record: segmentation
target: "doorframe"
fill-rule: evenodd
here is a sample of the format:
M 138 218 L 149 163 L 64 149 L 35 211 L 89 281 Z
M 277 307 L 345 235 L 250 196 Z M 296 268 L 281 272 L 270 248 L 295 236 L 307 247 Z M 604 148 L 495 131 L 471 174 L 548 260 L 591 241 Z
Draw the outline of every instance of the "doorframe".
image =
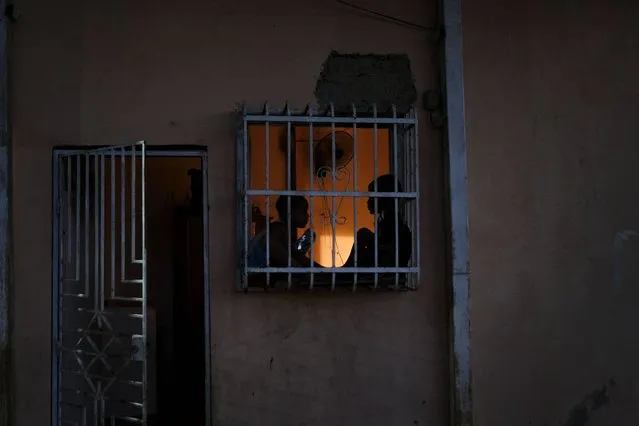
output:
M 14 358 L 13 330 L 14 324 L 14 286 L 11 273 L 13 232 L 12 227 L 12 148 L 11 125 L 9 107 L 10 101 L 9 74 L 10 34 L 10 23 L 13 19 L 9 0 L 0 0 L 0 426 L 9 426 L 14 424 L 15 418 L 16 396 L 16 378 Z
M 145 157 L 171 157 L 178 158 L 195 157 L 201 159 L 202 173 L 203 263 L 204 307 L 205 383 L 205 426 L 212 426 L 213 413 L 212 373 L 211 296 L 209 244 L 209 205 L 208 182 L 208 152 L 206 146 L 199 146 L 187 145 L 153 146 L 145 145 Z M 56 346 L 56 338 L 59 326 L 58 312 L 60 307 L 58 298 L 59 290 L 59 232 L 58 201 L 57 196 L 60 184 L 59 179 L 59 162 L 61 156 L 75 153 L 84 152 L 88 149 L 99 149 L 107 146 L 90 145 L 90 146 L 69 145 L 53 147 L 52 182 L 52 277 L 51 310 L 51 380 L 50 384 L 51 392 L 51 426 L 57 426 L 58 412 L 59 403 L 57 395 L 58 379 L 58 359 Z M 128 157 L 132 156 L 131 151 L 123 154 Z M 135 156 L 140 156 L 142 152 L 136 152 Z

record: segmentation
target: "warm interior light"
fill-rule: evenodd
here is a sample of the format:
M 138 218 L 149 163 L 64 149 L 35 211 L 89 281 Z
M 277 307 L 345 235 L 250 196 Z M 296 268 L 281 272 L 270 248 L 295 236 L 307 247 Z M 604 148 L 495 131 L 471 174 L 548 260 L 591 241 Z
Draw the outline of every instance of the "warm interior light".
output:
M 294 127 L 291 143 L 292 164 L 291 177 L 295 180 L 295 190 L 311 190 L 315 191 L 332 190 L 333 179 L 330 173 L 323 174 L 318 172 L 310 160 L 310 148 L 315 149 L 320 140 L 331 133 L 331 128 L 315 126 L 311 136 L 307 126 Z M 335 191 L 355 191 L 366 192 L 368 184 L 375 178 L 375 154 L 374 150 L 375 130 L 371 128 L 358 128 L 353 159 L 336 173 Z M 309 211 L 317 237 L 314 247 L 314 260 L 325 266 L 332 266 L 332 244 L 333 233 L 330 216 L 333 209 L 333 200 L 327 196 L 314 196 Z M 269 125 L 268 172 L 269 190 L 287 190 L 287 130 L 285 126 Z M 336 266 L 342 266 L 347 259 L 354 242 L 355 228 L 355 200 L 351 197 L 337 197 L 335 201 L 336 229 Z M 250 189 L 266 189 L 267 166 L 266 161 L 266 125 L 250 125 L 249 129 L 250 151 Z M 390 132 L 386 129 L 377 129 L 377 176 L 390 173 Z M 357 198 L 357 228 L 366 227 L 371 229 L 375 226 L 373 217 L 368 211 L 365 198 Z M 258 207 L 262 214 L 276 220 L 277 216 L 275 205 L 278 195 L 270 197 L 270 216 L 266 211 L 266 196 L 255 196 L 250 198 L 250 203 Z M 353 128 L 335 128 L 335 132 L 345 132 L 353 136 Z M 354 175 L 356 163 L 357 180 Z M 336 157 L 340 149 L 336 146 Z
M 336 253 L 335 258 L 335 267 L 341 267 L 347 260 L 354 242 L 353 236 L 336 235 L 335 242 Z M 324 233 L 318 239 L 318 249 L 319 254 L 317 262 L 324 266 L 331 267 L 332 265 L 332 233 Z

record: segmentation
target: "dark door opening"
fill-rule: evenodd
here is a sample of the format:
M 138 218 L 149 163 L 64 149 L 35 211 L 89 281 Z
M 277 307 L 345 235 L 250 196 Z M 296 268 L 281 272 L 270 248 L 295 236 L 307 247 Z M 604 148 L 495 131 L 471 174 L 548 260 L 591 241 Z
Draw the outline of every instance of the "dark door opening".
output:
M 157 327 L 157 426 L 182 424 L 205 425 L 205 415 L 206 339 L 205 316 L 205 291 L 204 234 L 202 164 L 201 158 L 185 157 L 149 157 L 147 173 L 147 202 L 149 306 L 155 310 Z

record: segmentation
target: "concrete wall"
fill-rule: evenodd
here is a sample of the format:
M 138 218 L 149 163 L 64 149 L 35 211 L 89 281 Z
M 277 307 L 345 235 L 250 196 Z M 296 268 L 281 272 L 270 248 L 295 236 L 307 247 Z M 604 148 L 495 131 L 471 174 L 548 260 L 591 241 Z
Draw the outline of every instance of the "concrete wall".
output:
M 470 217 L 472 319 L 475 426 L 546 425 L 639 425 L 639 339 L 635 330 L 639 315 L 638 259 L 639 245 L 635 236 L 620 244 L 623 248 L 615 253 L 613 246 L 617 233 L 639 229 L 639 203 L 637 197 L 639 146 L 639 32 L 635 29 L 639 10 L 637 3 L 618 1 L 515 2 L 502 0 L 465 1 L 463 8 Z
M 408 54 L 419 93 L 435 86 L 433 43 L 427 33 L 369 17 L 333 2 L 296 1 L 250 2 L 86 1 L 15 0 L 21 17 L 14 27 L 12 75 L 13 98 L 15 282 L 16 322 L 17 425 L 49 425 L 51 266 L 51 153 L 55 144 L 114 144 L 144 139 L 153 144 L 199 144 L 209 146 L 209 168 L 210 225 L 215 418 L 219 425 L 336 425 L 445 424 L 448 405 L 447 335 L 443 285 L 440 146 L 439 136 L 426 125 L 422 125 L 422 224 L 423 282 L 419 293 L 339 296 L 241 295 L 234 292 L 235 253 L 227 248 L 234 241 L 235 151 L 231 112 L 236 102 L 283 104 L 287 100 L 300 107 L 314 99 L 313 92 L 322 63 L 332 49 L 347 52 Z M 433 3 L 403 0 L 391 6 L 385 1 L 367 0 L 360 4 L 429 26 L 434 20 Z

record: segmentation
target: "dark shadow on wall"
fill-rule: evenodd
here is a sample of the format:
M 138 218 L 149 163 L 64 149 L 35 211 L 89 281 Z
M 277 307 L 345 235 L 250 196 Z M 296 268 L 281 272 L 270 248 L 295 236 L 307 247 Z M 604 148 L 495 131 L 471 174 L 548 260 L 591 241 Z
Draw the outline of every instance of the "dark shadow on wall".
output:
M 610 400 L 608 392 L 609 387 L 615 386 L 615 381 L 611 378 L 608 383 L 603 385 L 600 389 L 594 391 L 572 409 L 568 419 L 564 426 L 585 426 L 593 412 L 609 404 Z
M 590 420 L 594 412 L 610 404 L 610 399 L 609 390 L 616 385 L 615 378 L 610 378 L 608 382 L 603 384 L 601 387 L 593 391 L 570 410 L 567 420 L 560 425 L 563 426 L 586 426 Z M 549 423 L 543 426 L 550 426 Z

